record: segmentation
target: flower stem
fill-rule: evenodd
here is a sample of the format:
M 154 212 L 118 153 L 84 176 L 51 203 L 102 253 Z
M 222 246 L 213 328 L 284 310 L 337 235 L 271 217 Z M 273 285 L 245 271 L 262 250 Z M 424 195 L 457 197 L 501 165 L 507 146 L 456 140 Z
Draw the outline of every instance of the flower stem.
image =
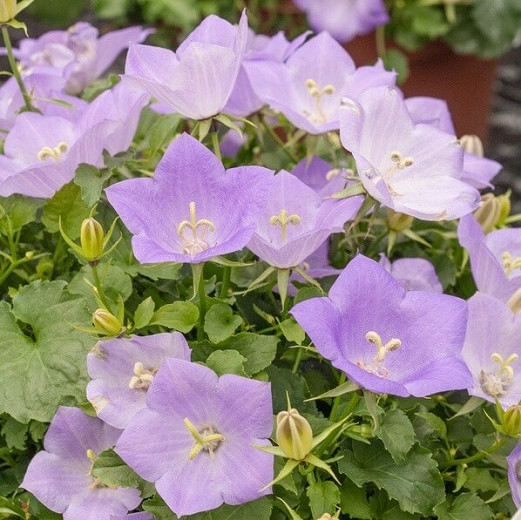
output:
M 222 286 L 221 284 L 220 297 L 221 299 L 225 299 L 228 295 L 228 291 L 231 277 L 231 267 L 229 266 L 224 266 L 223 271 Z
M 376 43 L 377 53 L 379 57 L 383 59 L 387 53 L 386 45 L 385 40 L 385 26 L 378 26 L 375 31 Z
M 443 465 L 441 469 L 446 469 L 450 467 L 465 464 L 471 463 L 482 459 L 493 453 L 499 449 L 504 446 L 508 439 L 509 438 L 505 437 L 500 440 L 497 440 L 493 445 L 486 449 L 480 451 L 474 455 L 469 457 L 458 459 L 452 459 L 448 461 Z
M 204 278 L 202 271 L 198 283 L 199 310 L 199 316 L 197 334 L 197 340 L 200 341 L 204 340 L 204 324 L 206 312 L 206 296 Z
M 31 98 L 27 91 L 20 73 L 18 66 L 14 57 L 13 52 L 10 36 L 6 26 L 2 24 L 2 34 L 10 66 L 12 70 L 13 75 L 15 78 L 24 99 L 25 105 L 27 111 L 36 111 L 35 107 L 32 105 Z
M 271 138 L 280 146 L 283 151 L 288 157 L 288 158 L 296 164 L 298 160 L 285 145 L 284 143 L 269 124 L 262 118 L 262 125 L 267 131 Z
M 93 276 L 94 284 L 97 290 L 99 296 L 103 304 L 107 310 L 111 311 L 108 301 L 103 289 L 103 285 L 99 276 L 97 265 L 91 264 L 90 263 L 91 267 Z

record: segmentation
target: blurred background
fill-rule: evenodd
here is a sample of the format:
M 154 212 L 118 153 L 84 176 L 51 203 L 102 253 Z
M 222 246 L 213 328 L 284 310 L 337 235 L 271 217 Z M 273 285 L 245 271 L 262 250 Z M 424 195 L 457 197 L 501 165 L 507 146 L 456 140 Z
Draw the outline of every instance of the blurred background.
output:
M 440 0 L 430 7 L 421 6 L 419 1 L 385 0 L 393 17 L 385 30 L 387 48 L 386 65 L 397 69 L 406 95 L 429 95 L 447 99 L 459 134 L 479 134 L 485 143 L 486 155 L 502 163 L 504 168 L 494 183 L 500 193 L 512 188 L 515 210 L 521 211 L 521 27 L 506 11 L 493 13 L 488 0 L 457 0 L 456 22 L 452 21 L 447 0 Z M 289 0 L 92 0 L 36 0 L 22 18 L 27 24 L 32 38 L 52 29 L 64 29 L 78 21 L 87 21 L 98 27 L 101 33 L 125 26 L 143 24 L 158 29 L 147 42 L 175 49 L 178 43 L 208 14 L 216 13 L 234 23 L 238 20 L 241 10 L 247 6 L 250 26 L 258 33 L 271 34 L 283 29 L 291 38 L 308 28 L 306 15 Z M 377 59 L 377 32 L 360 36 L 345 44 L 358 66 Z M 521 0 L 502 0 L 506 5 L 511 1 L 514 9 L 521 9 Z M 12 31 L 14 42 L 24 36 L 22 31 Z M 123 70 L 122 59 L 114 67 L 115 73 Z M 488 17 L 483 20 L 483 8 Z

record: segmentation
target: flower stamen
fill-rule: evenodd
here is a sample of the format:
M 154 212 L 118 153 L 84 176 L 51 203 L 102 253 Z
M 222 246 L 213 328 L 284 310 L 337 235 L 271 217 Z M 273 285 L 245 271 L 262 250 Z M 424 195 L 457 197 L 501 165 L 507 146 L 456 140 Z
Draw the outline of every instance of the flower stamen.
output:
M 301 224 L 301 220 L 300 216 L 296 214 L 292 214 L 288 216 L 288 210 L 282 209 L 278 215 L 275 215 L 270 218 L 270 224 L 276 226 L 280 226 L 282 235 L 282 242 L 284 245 L 287 241 L 287 228 L 290 224 L 295 226 Z
M 384 346 L 380 335 L 374 331 L 368 331 L 365 337 L 368 342 L 377 348 L 377 353 L 370 364 L 366 364 L 359 360 L 356 365 L 371 373 L 383 378 L 387 377 L 389 373 L 388 369 L 384 366 L 382 364 L 385 360 L 388 353 L 399 349 L 402 345 L 401 340 L 392 337 Z
M 193 200 L 189 205 L 190 213 L 190 221 L 186 220 L 183 221 L 178 225 L 177 232 L 183 241 L 183 246 L 182 253 L 187 254 L 194 255 L 208 249 L 209 245 L 205 240 L 205 237 L 208 230 L 213 233 L 217 229 L 211 220 L 205 219 L 197 219 L 196 214 L 196 204 Z M 191 236 L 186 237 L 184 232 L 187 228 L 191 230 Z
M 151 369 L 145 369 L 143 363 L 137 361 L 134 366 L 134 375 L 131 379 L 128 385 L 130 389 L 147 390 L 153 381 L 156 374 L 158 370 L 157 368 Z
M 496 362 L 499 366 L 495 373 L 486 373 L 482 370 L 480 374 L 480 382 L 482 390 L 487 394 L 493 397 L 498 397 L 507 394 L 514 378 L 514 370 L 510 365 L 517 360 L 519 356 L 515 353 L 510 355 L 505 359 L 498 353 L 493 353 L 491 356 L 492 361 Z
M 327 115 L 325 114 L 321 105 L 322 99 L 324 95 L 331 95 L 335 93 L 335 88 L 333 85 L 329 84 L 320 89 L 314 79 L 308 79 L 305 83 L 310 96 L 314 99 L 314 108 L 312 113 L 304 109 L 304 114 L 311 123 L 318 124 L 323 124 L 327 123 L 329 119 Z
M 63 154 L 67 153 L 69 150 L 69 145 L 65 142 L 61 141 L 58 145 L 53 148 L 46 146 L 44 147 L 38 152 L 37 157 L 39 161 L 43 162 L 48 159 L 52 159 L 56 162 L 59 162 L 61 159 Z
M 502 266 L 505 270 L 508 277 L 516 269 L 521 269 L 521 257 L 513 258 L 509 252 L 504 252 L 502 255 Z
M 212 459 L 215 456 L 214 451 L 218 448 L 219 444 L 225 440 L 224 436 L 216 432 L 212 426 L 204 426 L 201 432 L 197 430 L 188 418 L 184 418 L 184 422 L 196 442 L 189 452 L 189 460 L 193 460 L 201 451 L 207 451 Z
M 413 165 L 414 163 L 414 157 L 403 157 L 401 152 L 394 150 L 391 154 L 390 158 L 393 163 L 395 163 L 387 172 L 389 176 L 396 172 L 396 171 L 404 169 Z

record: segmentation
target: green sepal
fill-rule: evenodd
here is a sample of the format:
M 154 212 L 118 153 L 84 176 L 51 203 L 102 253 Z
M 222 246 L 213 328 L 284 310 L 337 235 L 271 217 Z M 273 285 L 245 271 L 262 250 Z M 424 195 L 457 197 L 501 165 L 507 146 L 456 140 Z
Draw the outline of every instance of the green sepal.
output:
M 35 0 L 23 0 L 19 2 L 18 1 L 15 12 L 15 16 L 17 15 L 31 5 Z
M 286 463 L 274 480 L 273 480 L 261 489 L 260 492 L 264 491 L 278 482 L 282 480 L 288 476 L 302 461 L 292 459 L 288 459 Z
M 312 448 L 314 448 L 324 441 L 328 436 L 343 425 L 349 417 L 349 415 L 340 421 L 327 428 L 323 431 L 317 436 L 313 438 Z
M 310 398 L 305 400 L 305 402 L 312 401 L 320 399 L 332 398 L 340 396 L 358 390 L 360 387 L 351 381 L 347 381 L 341 385 L 318 396 Z
M 331 198 L 336 199 L 343 199 L 355 196 L 362 195 L 367 193 L 362 183 L 358 183 L 347 187 L 344 189 L 331 195 Z
M 25 23 L 20 21 L 14 18 L 8 22 L 5 22 L 5 24 L 10 26 L 15 29 L 22 29 L 27 37 L 28 37 L 28 33 L 27 26 Z
M 309 283 L 313 285 L 319 289 L 323 294 L 325 292 L 324 291 L 319 282 L 310 276 L 309 275 L 304 269 L 299 266 L 297 266 L 292 269 L 296 272 Z
M 335 474 L 329 465 L 314 455 L 310 453 L 306 457 L 303 461 L 308 463 L 325 471 L 330 474 L 335 481 L 340 485 L 340 482 Z M 335 460 L 340 460 L 341 457 Z
M 290 516 L 291 520 L 303 520 L 301 516 L 292 509 L 284 500 L 279 497 L 277 497 L 278 500 L 283 503 Z
M 284 308 L 287 296 L 288 290 L 290 271 L 290 269 L 277 269 L 277 281 L 281 302 L 283 308 Z
M 61 214 L 58 219 L 59 230 L 63 239 L 77 254 L 83 258 L 83 253 L 82 248 L 71 239 L 68 236 L 65 232 L 62 226 L 61 218 Z
M 266 446 L 253 444 L 252 447 L 261 451 L 278 456 L 284 458 L 289 458 L 279 446 L 272 446 L 274 445 Z
M 250 266 L 255 264 L 255 262 L 251 262 L 247 263 L 244 262 L 234 261 L 228 259 L 223 256 L 216 256 L 211 259 L 210 262 L 223 266 L 228 267 L 245 267 Z

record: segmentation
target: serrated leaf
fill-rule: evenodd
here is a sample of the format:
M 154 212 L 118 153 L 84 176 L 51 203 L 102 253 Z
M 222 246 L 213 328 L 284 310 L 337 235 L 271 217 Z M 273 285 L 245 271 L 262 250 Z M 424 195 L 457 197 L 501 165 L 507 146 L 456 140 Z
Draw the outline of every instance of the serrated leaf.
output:
M 285 337 L 288 341 L 296 343 L 297 345 L 301 345 L 305 339 L 305 332 L 295 320 L 291 319 L 286 319 L 279 324 L 281 330 Z
M 219 303 L 212 306 L 208 311 L 205 317 L 204 329 L 210 340 L 215 343 L 218 343 L 230 337 L 239 326 L 243 323 L 243 319 L 238 315 L 233 313 L 232 308 L 228 305 L 223 303 Z
M 94 463 L 92 469 L 93 475 L 101 480 L 102 483 L 109 486 L 136 488 L 143 484 L 142 479 L 129 467 L 125 463 L 112 449 L 108 449 L 99 454 Z
M 333 514 L 337 505 L 340 503 L 340 491 L 337 485 L 331 481 L 324 481 L 322 482 L 318 482 L 310 486 L 306 489 L 306 493 L 309 499 L 310 507 L 314 518 L 318 518 L 326 513 Z
M 87 377 L 85 365 L 86 356 L 94 344 L 94 340 L 88 335 L 75 331 L 71 324 L 86 324 L 90 319 L 90 314 L 86 309 L 84 299 L 72 296 L 65 289 L 66 283 L 62 281 L 45 282 L 37 281 L 21 289 L 13 299 L 13 309 L 5 302 L 0 302 L 0 412 L 6 412 L 24 424 L 32 418 L 45 423 L 51 420 L 59 404 L 73 404 L 84 398 Z M 23 331 L 17 321 L 22 322 Z
M 25 447 L 25 441 L 28 429 L 28 424 L 23 424 L 17 421 L 13 417 L 8 417 L 3 426 L 1 430 L 1 433 L 4 437 L 8 448 L 13 449 L 23 450 Z
M 156 520 L 177 520 L 176 516 L 170 509 L 159 495 L 156 494 L 153 498 L 143 501 L 143 509 L 153 514 L 155 519 Z
M 386 450 L 382 442 L 376 441 L 369 445 L 353 443 L 353 451 L 348 450 L 341 452 L 344 456 L 338 463 L 339 471 L 349 477 L 353 482 L 359 486 L 372 481 L 377 487 L 386 491 L 390 497 L 396 499 L 404 511 L 411 513 L 429 514 L 433 508 L 445 499 L 445 488 L 436 463 L 432 458 L 430 452 L 418 445 L 414 445 L 403 462 L 399 464 L 395 463 L 391 456 Z
M 438 416 L 432 413 L 428 412 L 419 412 L 415 414 L 415 415 L 425 420 L 429 425 L 432 429 L 439 433 L 442 438 L 446 438 L 447 434 L 447 427 L 443 420 Z
M 235 374 L 245 376 L 244 366 L 246 359 L 238 352 L 234 350 L 229 350 L 225 351 L 221 350 L 213 351 L 206 361 L 206 365 L 219 375 L 226 374 Z
M 340 504 L 342 512 L 360 520 L 370 520 L 373 518 L 371 512 L 368 500 L 364 489 L 355 485 L 354 483 L 347 479 L 342 484 L 340 491 Z
M 111 171 L 107 169 L 101 170 L 91 165 L 85 164 L 80 164 L 76 170 L 75 174 L 74 183 L 80 187 L 81 191 L 81 198 L 88 207 L 92 207 L 100 199 L 104 183 L 111 177 Z
M 270 520 L 272 510 L 273 506 L 271 502 L 268 498 L 263 497 L 254 501 L 245 503 L 237 506 L 233 506 L 225 504 L 216 509 L 182 518 L 184 520 L 251 520 Z
M 189 302 L 178 301 L 173 303 L 162 306 L 154 313 L 150 322 L 151 325 L 159 325 L 185 333 L 189 332 L 195 325 L 199 318 L 199 309 L 193 304 Z
M 451 506 L 446 502 L 436 507 L 434 511 L 438 516 L 438 520 L 490 520 L 496 517 L 490 508 L 483 500 L 473 493 L 467 493 L 457 496 Z
M 12 230 L 17 231 L 27 224 L 36 220 L 36 212 L 45 204 L 45 200 L 19 195 L 12 195 L 7 198 L 0 198 L 0 216 L 5 217 L 4 213 L 9 217 Z M 2 230 L 7 230 L 7 220 L 1 217 L 0 224 Z
M 405 413 L 399 409 L 393 409 L 382 415 L 378 427 L 373 431 L 374 435 L 382 440 L 387 450 L 391 455 L 395 462 L 400 463 L 404 461 L 407 454 L 413 445 L 415 440 L 415 434 L 413 426 Z
M 155 308 L 155 304 L 152 298 L 148 297 L 139 304 L 134 314 L 134 327 L 137 329 L 143 328 L 149 324 L 151 320 L 154 313 Z
M 59 226 L 58 224 L 60 217 L 64 231 L 71 239 L 75 239 L 79 237 L 80 233 L 81 224 L 85 218 L 89 217 L 89 207 L 81 200 L 81 191 L 79 186 L 71 182 L 62 187 L 53 197 L 46 202 L 43 209 L 42 222 L 49 232 L 54 233 L 59 232 Z

